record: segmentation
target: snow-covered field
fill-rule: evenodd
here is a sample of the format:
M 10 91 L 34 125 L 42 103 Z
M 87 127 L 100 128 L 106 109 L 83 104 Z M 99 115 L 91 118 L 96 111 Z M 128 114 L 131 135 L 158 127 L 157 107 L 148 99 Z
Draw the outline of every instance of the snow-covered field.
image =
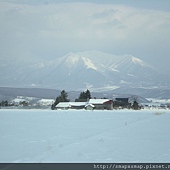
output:
M 170 110 L 139 110 L 141 111 L 125 110 L 99 111 L 71 110 L 64 111 L 40 110 L 14 110 L 0 109 L 0 162 L 16 163 L 21 162 L 35 162 L 76 163 L 82 163 L 91 162 L 95 163 L 118 162 L 142 163 L 146 162 L 159 163 L 157 162 L 165 163 L 169 162 L 170 158 Z

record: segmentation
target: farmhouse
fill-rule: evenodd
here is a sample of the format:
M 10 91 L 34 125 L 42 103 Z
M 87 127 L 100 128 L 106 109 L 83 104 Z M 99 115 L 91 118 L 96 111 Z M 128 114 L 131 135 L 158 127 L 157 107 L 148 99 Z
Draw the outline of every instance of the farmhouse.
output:
M 58 103 L 55 107 L 55 109 L 64 109 L 62 110 L 69 109 L 83 109 L 85 108 L 87 110 L 94 110 L 92 109 L 101 110 L 105 110 L 103 109 L 112 110 L 113 108 L 113 100 L 107 99 L 91 99 L 87 102 L 62 102 Z
M 58 103 L 55 107 L 57 109 L 64 109 L 62 110 L 71 109 L 82 109 L 86 107 L 84 106 L 88 103 L 86 102 L 62 102 Z
M 90 104 L 88 103 L 85 107 L 86 110 L 94 110 L 95 108 L 96 107 L 92 104 Z
M 115 98 L 114 101 L 114 107 L 119 107 L 126 108 L 130 107 L 129 98 Z
M 55 106 L 55 109 L 59 109 L 66 110 L 72 107 L 70 106 L 69 102 L 61 102 L 59 103 Z
M 101 110 L 107 109 L 108 110 L 112 110 L 113 108 L 113 100 L 109 99 L 90 99 L 88 103 L 88 104 L 92 104 L 90 105 L 94 106 L 94 109 Z
M 139 96 L 133 95 L 129 95 L 127 96 L 126 94 L 126 97 L 121 97 L 123 96 L 115 98 L 114 97 L 113 102 L 114 108 L 123 108 L 134 109 L 136 110 L 141 109 L 142 104 L 141 103 L 145 102 L 143 103 L 147 102 L 147 100 Z
M 87 102 L 69 102 L 71 107 L 71 109 L 81 109 L 85 108 L 85 104 L 86 106 Z

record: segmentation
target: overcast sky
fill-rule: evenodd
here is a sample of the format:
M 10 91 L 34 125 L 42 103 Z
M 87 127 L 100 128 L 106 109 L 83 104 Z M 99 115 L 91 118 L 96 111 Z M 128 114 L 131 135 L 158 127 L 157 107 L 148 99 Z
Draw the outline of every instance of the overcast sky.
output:
M 0 55 L 1 59 L 6 58 L 18 58 L 28 60 L 39 59 L 39 61 L 44 60 L 50 60 L 65 55 L 70 52 L 75 52 L 91 50 L 97 50 L 109 53 L 121 55 L 124 54 L 130 54 L 150 63 L 164 68 L 168 68 L 170 61 L 170 0 L 86 0 L 25 0 L 0 0 Z

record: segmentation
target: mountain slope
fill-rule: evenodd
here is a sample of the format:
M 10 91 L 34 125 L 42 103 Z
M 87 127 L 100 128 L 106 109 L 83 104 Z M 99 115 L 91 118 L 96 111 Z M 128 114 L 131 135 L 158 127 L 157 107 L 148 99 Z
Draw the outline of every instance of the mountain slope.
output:
M 95 89 L 96 88 L 112 88 L 124 86 L 133 86 L 137 87 L 144 86 L 151 86 L 162 85 L 161 81 L 162 82 L 166 83 L 166 78 L 164 74 L 154 68 L 138 58 L 134 57 L 135 56 L 125 54 L 125 55 L 118 56 L 97 51 L 85 51 L 87 52 L 69 53 L 64 56 L 48 62 L 32 63 L 17 63 L 14 65 L 10 64 L 11 69 L 9 70 L 8 68 L 7 75 L 5 71 L 9 64 L 1 63 L 1 75 L 0 79 L 1 81 L 0 86 L 4 85 L 8 86 L 10 85 L 23 87 L 24 86 L 30 87 L 31 85 L 41 87 L 49 87 L 57 89 L 75 90 L 87 88 Z

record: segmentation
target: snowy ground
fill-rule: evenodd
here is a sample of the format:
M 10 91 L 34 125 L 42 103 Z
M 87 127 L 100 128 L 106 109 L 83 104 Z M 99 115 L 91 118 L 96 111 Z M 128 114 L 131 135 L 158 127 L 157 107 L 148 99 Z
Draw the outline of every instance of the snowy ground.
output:
M 96 111 L 74 110 L 61 111 L 43 110 L 6 110 L 0 109 L 0 162 L 16 163 L 21 162 L 33 162 L 78 163 L 91 162 L 95 163 L 113 162 L 136 163 L 159 162 L 164 163 L 169 162 L 170 158 L 170 111 L 166 110 L 142 110 L 138 111 L 128 110 Z

